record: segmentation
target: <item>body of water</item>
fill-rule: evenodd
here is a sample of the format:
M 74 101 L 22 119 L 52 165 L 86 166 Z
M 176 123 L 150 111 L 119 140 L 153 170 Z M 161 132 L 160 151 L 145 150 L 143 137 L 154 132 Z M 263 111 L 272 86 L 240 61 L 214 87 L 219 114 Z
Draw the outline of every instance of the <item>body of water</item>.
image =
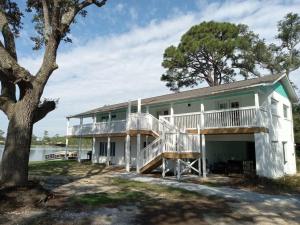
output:
M 65 151 L 65 147 L 46 146 L 32 146 L 30 152 L 30 156 L 29 161 L 44 161 L 45 159 L 45 155 L 57 152 Z M 87 159 L 87 152 L 91 150 L 89 149 L 83 149 L 81 152 L 81 159 Z M 4 145 L 0 145 L 0 160 L 2 159 L 2 155 L 4 150 Z M 78 148 L 68 148 L 68 151 L 77 151 L 78 153 Z

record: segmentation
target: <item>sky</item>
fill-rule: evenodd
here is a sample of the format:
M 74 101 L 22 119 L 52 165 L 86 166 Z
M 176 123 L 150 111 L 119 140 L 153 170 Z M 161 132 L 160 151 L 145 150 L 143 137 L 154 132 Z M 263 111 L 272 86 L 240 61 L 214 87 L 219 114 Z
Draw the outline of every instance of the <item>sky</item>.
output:
M 45 129 L 51 135 L 59 134 L 63 136 L 66 132 L 66 116 L 78 113 L 105 105 L 163 94 L 170 92 L 160 78 L 164 71 L 161 65 L 164 51 L 168 46 L 178 44 L 182 35 L 192 26 L 209 20 L 247 24 L 252 30 L 269 43 L 276 42 L 275 37 L 277 30 L 277 22 L 289 12 L 300 13 L 300 0 L 289 0 L 285 1 L 267 0 L 238 1 L 234 0 L 222 1 L 186 0 L 109 0 L 103 8 L 92 7 L 88 8 L 88 14 L 86 18 L 77 17 L 77 23 L 72 25 L 71 32 L 72 43 L 62 43 L 59 49 L 57 62 L 59 67 L 51 77 L 45 89 L 43 96 L 45 98 L 60 99 L 57 109 L 49 114 L 42 120 L 35 124 L 33 133 L 38 136 L 42 136 Z M 17 41 L 17 47 L 20 64 L 33 73 L 37 72 L 41 62 L 42 51 L 32 51 L 33 44 L 29 37 L 34 36 L 34 28 L 31 22 L 32 14 L 27 14 L 23 19 L 23 29 Z M 7 131 L 7 117 L 0 111 L 0 129 Z M 298 70 L 291 74 L 291 80 L 300 87 L 300 78 Z M 18 0 L 19 7 L 24 8 L 24 1 Z M 73 119 L 70 123 L 77 124 L 79 120 Z

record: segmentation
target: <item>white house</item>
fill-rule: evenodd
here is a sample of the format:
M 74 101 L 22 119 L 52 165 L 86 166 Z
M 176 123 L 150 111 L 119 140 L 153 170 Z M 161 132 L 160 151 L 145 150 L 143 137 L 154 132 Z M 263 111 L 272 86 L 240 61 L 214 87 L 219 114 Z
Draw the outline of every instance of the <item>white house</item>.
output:
M 205 177 L 207 172 L 228 171 L 232 170 L 247 173 L 255 173 L 260 176 L 274 178 L 296 173 L 296 167 L 292 113 L 292 104 L 299 100 L 287 76 L 283 75 L 273 75 L 254 79 L 245 80 L 213 87 L 202 88 L 116 104 L 108 105 L 79 114 L 66 117 L 68 121 L 67 137 L 93 138 L 92 159 L 93 163 L 105 163 L 125 166 L 128 172 L 133 167 L 139 173 L 147 173 L 159 168 L 164 176 L 167 171 L 172 170 L 177 176 L 193 170 Z M 69 120 L 76 118 L 80 120 L 79 125 L 70 126 Z

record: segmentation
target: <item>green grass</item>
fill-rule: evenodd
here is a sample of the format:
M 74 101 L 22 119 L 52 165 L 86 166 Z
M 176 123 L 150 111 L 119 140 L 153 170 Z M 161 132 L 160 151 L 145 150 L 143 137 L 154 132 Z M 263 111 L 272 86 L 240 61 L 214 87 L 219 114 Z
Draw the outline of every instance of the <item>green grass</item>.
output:
M 190 191 L 177 188 L 160 185 L 152 184 L 136 181 L 131 181 L 126 179 L 116 178 L 112 178 L 109 185 L 117 186 L 120 191 L 112 193 L 108 192 L 103 192 L 88 194 L 81 195 L 72 197 L 72 203 L 76 205 L 78 203 L 83 205 L 94 206 L 99 206 L 108 204 L 113 205 L 135 202 L 141 202 L 144 204 L 150 204 L 155 203 L 155 197 L 161 197 L 165 199 L 168 195 L 171 199 L 180 199 L 192 201 L 192 200 L 199 199 L 199 197 L 203 198 L 203 196 L 195 192 Z M 206 199 L 215 199 L 213 196 Z
M 80 204 L 92 206 L 99 206 L 109 204 L 118 204 L 122 203 L 122 204 L 131 202 L 144 201 L 142 202 L 148 201 L 149 198 L 145 193 L 137 191 L 120 191 L 122 192 L 110 193 L 106 193 L 102 192 L 98 193 L 86 194 L 72 197 L 72 202 L 76 204 L 78 203 Z
M 179 188 L 161 185 L 156 185 L 143 182 L 127 180 L 128 179 L 117 178 L 113 178 L 112 180 L 112 184 L 116 185 L 120 188 L 125 191 L 132 190 L 137 190 L 147 192 L 145 193 L 150 192 L 163 195 L 166 194 L 172 195 L 173 197 L 184 198 L 196 198 L 203 195 L 196 192 L 186 190 Z
M 78 163 L 77 161 L 67 160 L 58 160 L 56 161 L 47 161 L 31 162 L 29 165 L 29 175 L 46 176 L 83 176 L 100 174 L 105 166 L 102 164 L 91 164 L 90 162 Z

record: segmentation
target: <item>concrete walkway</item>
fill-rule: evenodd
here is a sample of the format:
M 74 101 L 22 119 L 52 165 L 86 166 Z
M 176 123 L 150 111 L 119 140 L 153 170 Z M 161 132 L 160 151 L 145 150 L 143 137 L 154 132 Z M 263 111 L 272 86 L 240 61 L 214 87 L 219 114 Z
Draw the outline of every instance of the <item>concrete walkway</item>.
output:
M 270 204 L 270 205 L 274 204 L 283 206 L 286 205 L 292 205 L 296 206 L 300 208 L 300 196 L 293 195 L 289 196 L 279 195 L 275 195 L 263 194 L 255 192 L 245 190 L 229 188 L 230 187 L 212 187 L 204 185 L 189 183 L 182 181 L 181 182 L 171 178 L 164 178 L 166 179 L 159 178 L 155 178 L 146 176 L 142 176 L 134 173 L 117 173 L 112 175 L 113 176 L 131 180 L 136 181 L 144 182 L 153 184 L 164 185 L 184 189 L 189 191 L 193 191 L 206 196 L 214 196 L 221 197 L 226 199 L 258 203 L 258 202 Z

